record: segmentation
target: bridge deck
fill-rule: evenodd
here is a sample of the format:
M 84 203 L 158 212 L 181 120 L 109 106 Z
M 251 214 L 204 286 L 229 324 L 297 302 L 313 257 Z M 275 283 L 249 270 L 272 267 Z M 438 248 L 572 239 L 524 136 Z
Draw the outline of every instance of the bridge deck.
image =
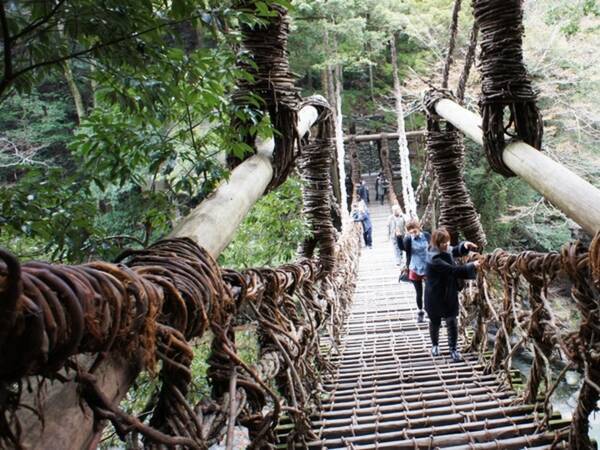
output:
M 441 330 L 440 342 L 441 356 L 431 357 L 427 322 L 417 325 L 414 289 L 410 283 L 397 283 L 398 269 L 394 263 L 392 245 L 387 239 L 386 232 L 389 205 L 381 206 L 373 201 L 373 194 L 370 207 L 374 228 L 372 249 L 363 248 L 360 263 L 359 279 L 354 302 L 346 324 L 339 355 L 332 359 L 338 368 L 323 384 L 323 405 L 319 416 L 312 419 L 313 430 L 318 439 L 308 444 L 310 449 L 401 449 L 405 448 L 486 449 L 532 449 L 567 448 L 562 436 L 553 431 L 567 424 L 554 416 L 550 430 L 541 426 L 541 405 L 523 405 L 500 374 L 485 375 L 476 354 L 464 354 L 464 362 L 454 363 L 449 357 L 445 329 Z M 330 348 L 325 341 L 323 351 L 328 352 Z M 281 433 L 285 430 L 287 424 L 282 424 Z

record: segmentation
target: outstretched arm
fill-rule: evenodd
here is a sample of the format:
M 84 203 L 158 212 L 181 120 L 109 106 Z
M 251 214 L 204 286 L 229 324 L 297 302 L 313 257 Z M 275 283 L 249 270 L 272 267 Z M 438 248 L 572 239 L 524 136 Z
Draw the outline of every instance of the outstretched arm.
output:
M 430 270 L 433 272 L 439 274 L 451 275 L 463 279 L 476 279 L 476 270 L 477 264 L 472 262 L 462 265 L 456 265 L 450 264 L 443 260 L 437 258 L 431 263 Z

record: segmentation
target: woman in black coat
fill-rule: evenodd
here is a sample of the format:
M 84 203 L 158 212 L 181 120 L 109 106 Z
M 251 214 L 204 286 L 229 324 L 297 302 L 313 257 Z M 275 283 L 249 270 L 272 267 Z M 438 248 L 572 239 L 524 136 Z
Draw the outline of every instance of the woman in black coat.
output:
M 475 244 L 468 242 L 462 242 L 456 247 L 450 247 L 450 236 L 447 230 L 441 228 L 433 232 L 427 257 L 425 292 L 425 308 L 430 320 L 429 326 L 432 345 L 431 352 L 433 356 L 439 356 L 439 331 L 442 317 L 445 319 L 448 335 L 448 340 L 451 358 L 455 361 L 463 360 L 457 349 L 457 342 L 458 332 L 457 327 L 458 305 L 459 279 L 476 279 L 476 269 L 479 265 L 478 260 L 464 265 L 456 265 L 454 257 L 467 255 L 469 251 L 478 248 Z

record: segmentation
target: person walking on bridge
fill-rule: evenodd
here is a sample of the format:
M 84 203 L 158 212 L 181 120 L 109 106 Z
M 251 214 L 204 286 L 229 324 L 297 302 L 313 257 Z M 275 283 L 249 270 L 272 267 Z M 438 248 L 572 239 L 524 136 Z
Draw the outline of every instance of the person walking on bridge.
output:
M 479 265 L 479 260 L 462 265 L 456 264 L 453 258 L 466 255 L 472 250 L 478 249 L 474 243 L 466 241 L 454 247 L 450 246 L 450 233 L 444 228 L 439 228 L 433 232 L 430 247 L 427 254 L 425 290 L 425 306 L 429 319 L 429 329 L 432 346 L 431 351 L 432 356 L 439 356 L 439 333 L 442 317 L 446 323 L 450 355 L 453 361 L 460 362 L 462 358 L 457 348 L 458 330 L 458 316 L 459 310 L 458 293 L 460 289 L 459 279 L 476 279 L 476 269 Z
M 388 239 L 391 240 L 393 246 L 396 265 L 401 266 L 403 262 L 404 250 L 402 241 L 405 231 L 405 219 L 402 213 L 402 211 L 399 205 L 394 205 L 392 208 L 392 213 L 388 219 Z
M 423 298 L 423 281 L 425 276 L 427 251 L 431 237 L 428 232 L 422 231 L 420 221 L 413 217 L 406 225 L 407 233 L 403 241 L 404 251 L 406 252 L 407 266 L 403 272 L 408 271 L 408 279 L 413 283 L 416 293 L 416 300 L 418 309 L 417 318 L 418 323 L 424 323 Z
M 357 204 L 353 204 L 351 216 L 354 222 L 361 222 L 363 229 L 363 236 L 366 248 L 372 248 L 372 224 L 367 206 L 362 200 Z
M 362 179 L 357 189 L 357 193 L 359 197 L 364 203 L 368 203 L 370 202 L 368 186 L 367 186 L 365 181 L 363 180 Z

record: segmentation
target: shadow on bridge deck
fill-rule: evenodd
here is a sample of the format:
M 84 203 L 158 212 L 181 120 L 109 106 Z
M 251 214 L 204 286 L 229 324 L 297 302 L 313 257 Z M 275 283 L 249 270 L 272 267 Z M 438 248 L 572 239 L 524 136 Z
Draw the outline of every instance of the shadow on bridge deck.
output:
M 431 357 L 427 323 L 416 324 L 416 305 L 412 284 L 397 282 L 399 269 L 394 262 L 392 244 L 387 239 L 387 219 L 390 213 L 389 204 L 382 206 L 375 202 L 372 189 L 370 208 L 374 229 L 372 250 L 363 248 L 360 263 L 359 279 L 354 301 L 346 323 L 339 353 L 330 357 L 337 369 L 324 380 L 321 415 L 312 418 L 313 431 L 318 438 L 307 445 L 312 449 L 401 449 L 405 448 L 486 449 L 534 449 L 567 448 L 565 437 L 553 431 L 566 425 L 558 416 L 552 418 L 550 429 L 541 426 L 543 418 L 541 405 L 521 404 L 505 379 L 505 374 L 485 374 L 477 354 L 465 354 L 463 362 L 455 363 L 449 358 L 445 328 L 440 335 L 441 356 Z M 290 424 L 282 423 L 279 430 L 283 443 Z M 327 353 L 332 350 L 324 338 L 322 351 Z M 296 448 L 308 448 L 297 443 Z

